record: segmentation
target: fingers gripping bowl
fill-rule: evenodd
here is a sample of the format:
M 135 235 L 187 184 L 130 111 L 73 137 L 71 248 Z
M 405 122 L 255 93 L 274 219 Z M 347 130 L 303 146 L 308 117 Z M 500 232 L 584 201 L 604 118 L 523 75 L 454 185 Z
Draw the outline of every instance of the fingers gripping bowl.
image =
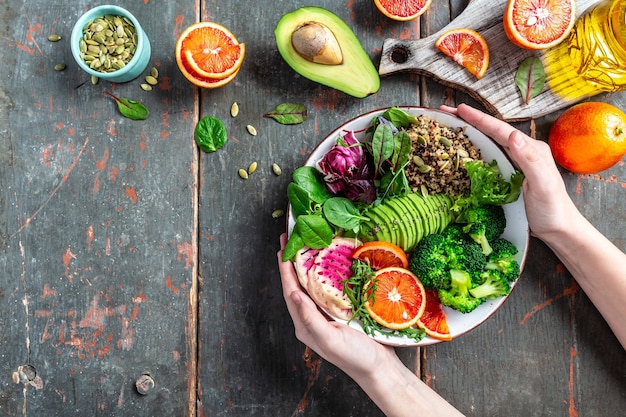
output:
M 464 135 L 479 152 L 482 160 L 487 163 L 495 160 L 503 178 L 510 178 L 516 170 L 508 157 L 496 143 L 476 129 L 454 115 L 437 110 L 418 107 L 399 107 L 403 111 L 415 118 L 420 117 L 436 121 L 439 125 L 455 130 L 462 131 Z M 361 115 L 341 125 L 323 139 L 306 160 L 305 167 L 314 167 L 337 143 L 338 138 L 348 138 L 353 133 L 356 139 L 363 142 L 371 141 L 371 132 L 366 132 L 372 125 L 372 121 L 389 109 L 379 109 Z M 506 226 L 501 236 L 513 244 L 518 250 L 514 257 L 522 270 L 525 261 L 529 239 L 529 231 L 522 194 L 516 200 L 502 206 L 506 220 Z M 489 298 L 468 314 L 446 307 L 444 309 L 451 339 L 453 339 L 477 327 L 491 316 L 508 298 L 510 292 L 501 297 Z M 300 282 L 321 308 L 336 321 L 344 323 L 362 332 L 364 328 L 360 320 L 350 319 L 350 305 L 346 298 L 329 300 L 327 294 L 321 292 L 319 285 L 307 289 L 306 278 Z M 426 336 L 420 340 L 392 331 L 380 331 L 369 334 L 374 339 L 385 344 L 397 346 L 422 346 L 441 342 L 442 340 Z M 294 210 L 294 205 L 290 203 L 288 214 L 288 231 L 290 235 L 294 234 L 298 209 Z M 339 241 L 344 243 L 352 241 L 352 245 L 358 245 L 358 240 L 350 237 Z M 510 285 L 512 289 L 517 281 L 517 275 Z M 351 268 L 348 264 L 336 268 Z M 302 265 L 296 265 L 298 271 Z M 335 294 L 334 298 L 342 298 Z M 445 227 L 442 220 L 441 228 Z

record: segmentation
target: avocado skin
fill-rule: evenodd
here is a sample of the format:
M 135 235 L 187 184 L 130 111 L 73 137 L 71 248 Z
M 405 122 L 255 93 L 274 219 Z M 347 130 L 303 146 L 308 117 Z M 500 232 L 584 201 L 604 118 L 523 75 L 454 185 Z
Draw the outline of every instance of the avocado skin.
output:
M 277 46 L 280 53 L 289 66 L 301 75 L 311 80 L 338 90 L 358 98 L 364 98 L 378 91 L 380 87 L 380 77 L 375 67 L 354 33 L 341 19 L 329 11 L 319 7 L 307 6 L 295 10 L 282 16 L 277 25 L 274 32 Z M 294 50 L 291 40 L 291 36 L 294 31 L 307 22 L 314 22 L 321 23 L 333 32 L 342 50 L 343 62 L 339 65 L 329 65 L 313 63 L 303 58 Z

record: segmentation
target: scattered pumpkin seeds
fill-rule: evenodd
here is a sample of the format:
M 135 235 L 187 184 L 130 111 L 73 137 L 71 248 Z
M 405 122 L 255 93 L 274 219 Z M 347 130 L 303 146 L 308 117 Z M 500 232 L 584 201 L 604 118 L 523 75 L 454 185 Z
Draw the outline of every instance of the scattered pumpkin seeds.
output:
M 60 35 L 56 34 L 50 34 L 47 39 L 52 42 L 57 42 L 62 39 Z
M 150 75 L 156 79 L 159 75 L 158 69 L 156 67 L 152 67 L 150 71 Z
M 251 163 L 248 168 L 247 173 L 250 174 L 254 173 L 257 169 L 258 165 L 256 161 L 255 161 Z
M 251 125 L 247 125 L 246 128 L 250 135 L 255 136 L 257 135 L 257 131 L 255 127 Z
M 284 210 L 280 209 L 277 209 L 272 212 L 272 218 L 274 218 L 274 219 L 282 217 L 284 214 Z
M 54 65 L 54 70 L 57 71 L 62 71 L 66 69 L 66 65 L 62 63 L 61 63 Z
M 152 91 L 152 86 L 146 83 L 143 83 L 139 86 L 145 91 Z
M 249 176 L 247 171 L 244 169 L 239 169 L 238 172 L 239 176 L 243 179 L 248 179 Z
M 233 102 L 233 103 L 231 106 L 230 112 L 232 117 L 236 117 L 238 115 L 239 111 L 239 107 L 237 102 Z
M 272 166 L 272 172 L 276 175 L 278 176 L 282 174 L 282 170 L 280 166 L 276 163 L 273 163 Z
M 145 77 L 145 81 L 150 85 L 154 86 L 158 84 L 157 78 L 156 78 L 151 75 L 149 75 Z
M 94 75 L 92 75 L 91 78 L 91 83 L 94 85 L 98 84 L 99 80 L 99 77 L 98 77 Z

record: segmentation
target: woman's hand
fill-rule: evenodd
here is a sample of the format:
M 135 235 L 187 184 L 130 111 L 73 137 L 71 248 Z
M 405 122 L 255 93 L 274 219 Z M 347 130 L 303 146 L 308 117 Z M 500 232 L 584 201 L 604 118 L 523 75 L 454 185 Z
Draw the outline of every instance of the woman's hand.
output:
M 543 240 L 569 227 L 574 219 L 580 216 L 568 194 L 564 183 L 552 156 L 548 143 L 531 138 L 507 123 L 484 113 L 465 104 L 461 104 L 456 108 L 443 106 L 442 110 L 455 114 L 500 144 L 524 174 L 523 196 L 529 225 L 532 233 Z

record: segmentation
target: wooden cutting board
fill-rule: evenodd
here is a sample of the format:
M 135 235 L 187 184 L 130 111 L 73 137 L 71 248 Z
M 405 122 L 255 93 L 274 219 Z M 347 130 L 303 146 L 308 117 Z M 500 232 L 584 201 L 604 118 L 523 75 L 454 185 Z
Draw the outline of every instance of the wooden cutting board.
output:
M 386 39 L 383 44 L 379 69 L 379 75 L 387 75 L 398 72 L 407 71 L 429 76 L 442 83 L 466 92 L 486 107 L 493 115 L 508 121 L 516 121 L 539 117 L 557 110 L 599 93 L 591 88 L 583 91 L 570 85 L 559 85 L 549 88 L 547 82 L 542 93 L 531 100 L 529 104 L 524 103 L 514 81 L 515 74 L 521 62 L 527 57 L 536 56 L 544 60 L 546 56 L 545 51 L 528 51 L 516 46 L 508 39 L 503 30 L 502 21 L 506 0 L 471 0 L 466 9 L 448 25 L 436 33 L 426 38 L 413 40 Z M 490 51 L 490 61 L 488 69 L 482 79 L 478 80 L 454 61 L 444 55 L 433 46 L 442 33 L 453 28 L 470 28 L 479 32 L 487 41 Z M 578 15 L 601 0 L 578 0 L 576 8 Z M 568 90 L 566 94 L 558 90 Z

